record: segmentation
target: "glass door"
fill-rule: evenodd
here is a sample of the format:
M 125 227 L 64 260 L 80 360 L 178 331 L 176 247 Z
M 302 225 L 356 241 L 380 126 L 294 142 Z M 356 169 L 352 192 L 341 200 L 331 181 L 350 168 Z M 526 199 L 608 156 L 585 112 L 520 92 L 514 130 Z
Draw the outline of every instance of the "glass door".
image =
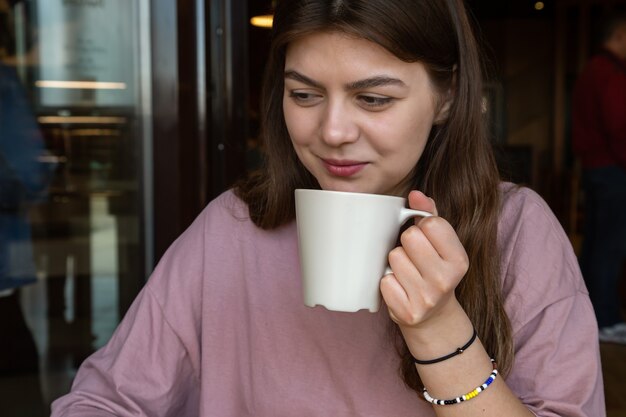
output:
M 149 0 L 0 0 L 0 416 L 47 416 L 50 401 L 67 392 L 79 363 L 107 340 L 141 286 L 151 265 L 152 204 L 151 125 L 150 12 Z

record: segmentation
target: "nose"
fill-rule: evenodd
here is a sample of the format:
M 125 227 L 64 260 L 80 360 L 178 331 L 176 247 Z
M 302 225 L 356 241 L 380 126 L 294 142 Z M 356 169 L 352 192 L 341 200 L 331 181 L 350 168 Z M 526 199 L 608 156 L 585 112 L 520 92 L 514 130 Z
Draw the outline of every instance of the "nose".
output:
M 351 112 L 349 106 L 345 103 L 339 100 L 329 100 L 324 113 L 321 125 L 321 132 L 322 140 L 329 145 L 334 146 L 340 146 L 344 144 L 355 142 L 359 136 L 359 129 L 354 116 Z

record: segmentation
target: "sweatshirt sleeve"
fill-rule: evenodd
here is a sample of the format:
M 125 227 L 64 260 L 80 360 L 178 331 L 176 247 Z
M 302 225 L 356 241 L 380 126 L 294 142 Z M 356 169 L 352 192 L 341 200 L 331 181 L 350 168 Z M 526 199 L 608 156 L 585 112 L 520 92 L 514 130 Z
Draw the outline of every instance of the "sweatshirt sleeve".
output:
M 79 369 L 70 393 L 52 403 L 52 417 L 145 416 L 175 416 L 198 415 L 198 375 L 182 342 L 165 317 L 159 304 L 149 288 L 144 288 L 107 345 L 88 358 Z
M 516 342 L 515 371 L 508 379 L 509 384 L 514 386 L 523 403 L 539 417 L 600 417 L 605 416 L 602 378 L 596 328 L 591 305 L 587 296 L 582 293 L 559 301 L 551 305 L 517 331 L 515 335 Z
M 605 412 L 601 364 L 596 319 L 572 247 L 560 224 L 543 200 L 529 189 L 519 189 L 509 193 L 505 203 L 499 239 L 505 253 L 503 258 L 505 307 L 511 321 L 515 346 L 515 361 L 506 382 L 526 406 L 539 417 L 604 417 Z

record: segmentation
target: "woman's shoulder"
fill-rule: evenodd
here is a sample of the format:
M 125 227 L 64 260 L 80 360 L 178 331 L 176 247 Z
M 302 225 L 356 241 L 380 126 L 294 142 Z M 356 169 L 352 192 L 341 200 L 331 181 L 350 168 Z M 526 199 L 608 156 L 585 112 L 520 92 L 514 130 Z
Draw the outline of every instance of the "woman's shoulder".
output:
M 557 241 L 568 240 L 560 223 L 550 207 L 542 197 L 535 191 L 527 187 L 514 184 L 512 183 L 504 182 L 500 184 L 500 191 L 501 203 L 499 221 L 499 235 L 506 234 L 517 234 L 522 232 L 529 237 L 543 233 L 550 233 Z
M 250 221 L 248 206 L 235 193 L 233 189 L 230 189 L 225 191 L 209 202 L 199 215 L 200 218 L 210 218 L 216 215 L 221 220 L 229 222 L 245 222 Z
M 512 209 L 527 205 L 540 207 L 543 210 L 551 211 L 544 199 L 535 191 L 525 186 L 516 184 L 509 182 L 500 182 L 499 189 L 501 197 L 502 209 Z
M 224 192 L 211 201 L 179 237 L 169 247 L 159 263 L 158 269 L 175 266 L 186 269 L 192 268 L 195 264 L 197 268 L 206 267 L 208 259 L 216 258 L 217 261 L 224 261 L 226 257 L 233 256 L 243 253 L 244 249 L 254 248 L 258 252 L 260 246 L 267 250 L 273 249 L 272 241 L 282 241 L 294 227 L 281 227 L 271 230 L 262 230 L 251 220 L 247 204 L 231 189 Z
M 540 253 L 545 251 L 545 256 L 538 257 L 538 261 L 544 260 L 549 263 L 554 251 L 565 252 L 569 255 L 573 253 L 570 241 L 559 221 L 545 200 L 536 192 L 529 188 L 509 183 L 500 184 L 501 205 L 498 226 L 498 240 L 506 260 L 506 255 L 525 253 L 536 251 Z
M 146 285 L 148 290 L 157 301 L 161 309 L 171 322 L 182 328 L 197 327 L 201 316 L 202 298 L 207 286 L 220 282 L 217 278 L 223 271 L 216 271 L 216 264 L 235 270 L 240 267 L 241 260 L 236 257 L 241 253 L 241 236 L 246 235 L 245 227 L 253 227 L 248 215 L 247 206 L 229 190 L 212 200 L 186 229 L 168 248 L 158 262 Z M 193 317 L 194 327 L 185 323 L 189 317 Z M 181 314 L 182 310 L 189 314 Z
M 544 199 L 531 189 L 504 182 L 500 187 L 501 195 L 501 208 L 498 231 L 498 243 L 501 256 L 501 265 L 503 281 L 503 290 L 510 315 L 517 316 L 512 318 L 512 322 L 525 320 L 536 315 L 548 306 L 561 300 L 587 292 L 578 265 L 577 259 L 569 239 L 558 220 Z
M 202 210 L 194 220 L 170 245 L 160 260 L 153 275 L 159 275 L 164 271 L 178 270 L 187 272 L 192 270 L 196 273 L 173 274 L 179 276 L 184 276 L 188 281 L 195 277 L 200 277 L 204 275 L 202 270 L 207 255 L 218 251 L 222 253 L 226 247 L 231 248 L 237 242 L 237 236 L 243 234 L 242 229 L 253 226 L 249 217 L 247 207 L 231 190 L 227 190 L 215 198 Z

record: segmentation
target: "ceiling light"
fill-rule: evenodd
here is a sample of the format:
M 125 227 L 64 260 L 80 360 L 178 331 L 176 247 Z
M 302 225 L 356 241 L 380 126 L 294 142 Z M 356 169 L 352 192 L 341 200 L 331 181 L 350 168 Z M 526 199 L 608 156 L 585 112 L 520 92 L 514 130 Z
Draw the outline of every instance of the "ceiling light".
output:
M 271 28 L 273 23 L 273 15 L 257 15 L 259 16 L 255 16 L 250 19 L 250 23 L 254 26 L 264 28 Z
M 92 116 L 42 116 L 38 118 L 38 122 L 42 124 L 122 124 L 126 123 L 126 118 L 120 117 Z
M 45 80 L 40 80 L 35 82 L 35 85 L 40 88 L 49 88 L 72 89 L 94 89 L 117 90 L 123 90 L 127 88 L 126 84 L 121 82 L 106 82 L 84 81 L 67 81 Z

